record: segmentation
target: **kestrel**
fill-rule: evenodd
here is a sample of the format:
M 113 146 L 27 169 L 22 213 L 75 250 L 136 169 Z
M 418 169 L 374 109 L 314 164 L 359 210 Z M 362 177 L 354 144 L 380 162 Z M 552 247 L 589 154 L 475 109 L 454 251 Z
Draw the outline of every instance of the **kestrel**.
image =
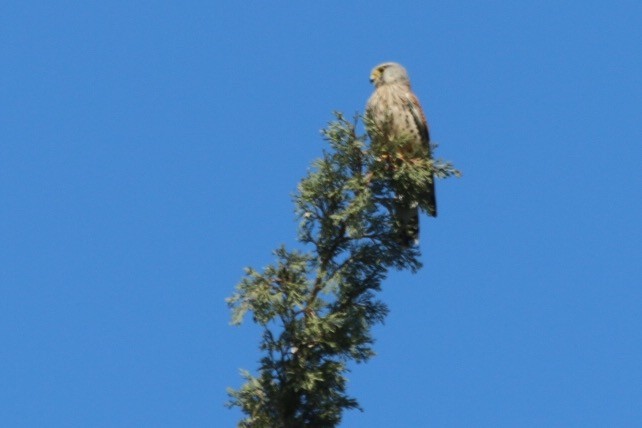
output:
M 387 129 L 389 141 L 408 141 L 403 147 L 399 147 L 399 157 L 403 162 L 427 156 L 429 160 L 431 156 L 429 129 L 426 119 L 418 99 L 412 91 L 408 75 L 404 67 L 397 63 L 388 62 L 375 66 L 370 75 L 370 80 L 376 88 L 368 101 L 366 107 L 366 114 L 376 127 Z M 397 197 L 394 202 L 395 215 L 399 230 L 399 238 L 402 244 L 409 247 L 418 243 L 419 231 L 419 201 L 413 201 L 405 200 L 401 197 Z M 434 179 L 426 188 L 421 201 L 430 216 L 437 217 L 437 209 L 434 185 Z M 374 133 L 370 133 L 371 139 L 375 137 Z

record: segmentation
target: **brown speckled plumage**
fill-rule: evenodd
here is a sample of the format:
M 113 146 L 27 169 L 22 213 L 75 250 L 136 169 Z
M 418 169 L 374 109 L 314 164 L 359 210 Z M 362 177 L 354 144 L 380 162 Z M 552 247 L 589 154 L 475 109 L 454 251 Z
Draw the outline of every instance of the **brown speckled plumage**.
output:
M 389 62 L 375 66 L 371 72 L 370 79 L 375 86 L 375 90 L 367 102 L 366 111 L 369 117 L 377 124 L 381 126 L 387 124 L 389 131 L 393 137 L 404 137 L 409 138 L 408 145 L 398 148 L 402 151 L 404 159 L 410 159 L 422 156 L 430 156 L 430 140 L 428 124 L 418 99 L 412 91 L 407 72 L 400 64 Z M 394 202 L 400 230 L 400 237 L 405 245 L 417 244 L 419 235 L 419 218 L 418 201 L 406 201 L 399 199 Z M 434 186 L 434 182 L 428 188 L 425 195 L 428 208 L 428 214 L 437 217 L 437 209 Z

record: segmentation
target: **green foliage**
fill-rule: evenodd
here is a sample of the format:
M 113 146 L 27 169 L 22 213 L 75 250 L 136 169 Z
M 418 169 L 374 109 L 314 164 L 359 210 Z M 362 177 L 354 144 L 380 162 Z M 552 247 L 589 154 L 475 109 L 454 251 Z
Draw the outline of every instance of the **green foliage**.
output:
M 343 410 L 359 408 L 357 401 L 346 393 L 346 365 L 349 361 L 364 362 L 374 355 L 371 327 L 384 321 L 388 308 L 375 297 L 390 268 L 416 270 L 421 267 L 418 247 L 405 247 L 398 242 L 391 203 L 396 196 L 421 201 L 422 189 L 434 176 L 445 177 L 460 174 L 450 164 L 426 159 L 401 162 L 395 151 L 405 142 L 386 138 L 375 138 L 376 144 L 369 143 L 368 137 L 356 133 L 357 117 L 352 123 L 338 113 L 322 134 L 330 146 L 299 185 L 295 197 L 296 211 L 300 219 L 299 240 L 311 249 L 307 254 L 282 247 L 275 251 L 276 261 L 261 272 L 248 268 L 234 295 L 227 300 L 233 312 L 232 324 L 240 324 L 245 314 L 251 313 L 253 321 L 264 328 L 260 349 L 263 353 L 256 377 L 244 370 L 245 383 L 239 390 L 228 390 L 231 399 L 228 405 L 240 407 L 247 417 L 239 423 L 239 427 L 334 427 L 339 424 Z M 378 129 L 365 118 L 370 135 L 384 135 L 386 130 Z

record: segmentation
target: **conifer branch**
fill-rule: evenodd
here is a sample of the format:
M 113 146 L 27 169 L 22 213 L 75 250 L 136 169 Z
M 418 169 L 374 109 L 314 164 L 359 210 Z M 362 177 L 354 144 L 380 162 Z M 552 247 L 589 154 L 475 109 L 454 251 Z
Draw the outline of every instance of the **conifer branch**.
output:
M 358 116 L 351 122 L 336 112 L 336 118 L 322 133 L 330 148 L 299 184 L 294 200 L 300 221 L 298 240 L 312 248 L 310 252 L 290 251 L 282 247 L 275 251 L 276 261 L 260 273 L 248 267 L 234 294 L 226 301 L 232 310 L 232 324 L 239 324 L 247 312 L 264 330 L 260 348 L 264 353 L 256 376 L 242 370 L 246 383 L 237 390 L 229 389 L 230 406 L 239 406 L 245 415 L 239 427 L 335 427 L 340 421 L 344 410 L 359 409 L 357 401 L 346 393 L 347 362 L 364 362 L 374 355 L 371 327 L 383 321 L 388 311 L 385 304 L 375 297 L 390 268 L 416 271 L 421 267 L 419 248 L 402 246 L 397 238 L 391 200 L 400 196 L 411 200 L 421 194 L 421 187 L 434 175 L 442 178 L 460 174 L 450 163 L 427 160 L 407 163 L 398 168 L 393 160 L 395 141 L 373 146 L 366 137 L 357 134 Z M 374 129 L 366 118 L 370 134 L 385 131 Z

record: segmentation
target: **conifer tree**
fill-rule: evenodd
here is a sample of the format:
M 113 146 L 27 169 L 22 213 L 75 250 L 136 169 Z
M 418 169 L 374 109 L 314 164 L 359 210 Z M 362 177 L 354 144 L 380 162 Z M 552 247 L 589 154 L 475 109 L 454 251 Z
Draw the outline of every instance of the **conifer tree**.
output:
M 299 184 L 294 200 L 300 221 L 298 239 L 308 251 L 292 250 L 281 247 L 274 252 L 276 260 L 261 272 L 248 267 L 235 292 L 227 301 L 233 312 L 232 323 L 239 324 L 248 312 L 263 331 L 260 347 L 262 354 L 256 375 L 242 371 L 245 382 L 238 390 L 229 389 L 230 407 L 239 406 L 245 416 L 238 426 L 263 428 L 334 427 L 340 423 L 343 411 L 359 408 L 358 401 L 346 393 L 347 364 L 365 362 L 374 355 L 371 327 L 384 320 L 388 310 L 384 302 L 377 299 L 377 293 L 390 268 L 415 272 L 421 267 L 419 247 L 401 244 L 393 207 L 396 198 L 420 201 L 423 188 L 435 177 L 444 178 L 460 174 L 450 163 L 427 159 L 404 162 L 394 150 L 405 142 L 357 134 L 358 115 L 352 122 L 335 112 L 336 119 L 321 132 L 329 147 Z M 385 129 L 378 129 L 366 117 L 364 121 L 370 135 L 388 135 Z

